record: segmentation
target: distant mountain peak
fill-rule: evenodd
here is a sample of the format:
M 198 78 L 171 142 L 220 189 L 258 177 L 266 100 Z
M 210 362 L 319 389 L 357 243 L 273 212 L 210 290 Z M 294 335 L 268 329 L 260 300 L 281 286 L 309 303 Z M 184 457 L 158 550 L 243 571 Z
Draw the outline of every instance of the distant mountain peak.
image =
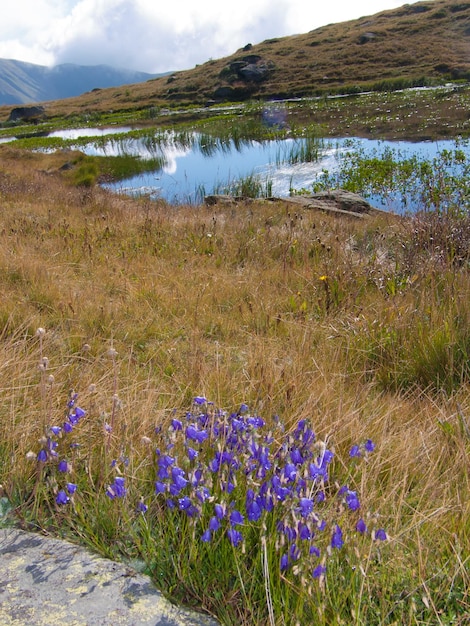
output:
M 11 59 L 0 59 L 0 105 L 8 105 L 27 104 L 67 98 L 77 96 L 97 88 L 117 87 L 123 85 L 143 82 L 163 74 L 153 74 L 105 65 L 88 66 L 71 63 L 66 63 L 49 67 Z

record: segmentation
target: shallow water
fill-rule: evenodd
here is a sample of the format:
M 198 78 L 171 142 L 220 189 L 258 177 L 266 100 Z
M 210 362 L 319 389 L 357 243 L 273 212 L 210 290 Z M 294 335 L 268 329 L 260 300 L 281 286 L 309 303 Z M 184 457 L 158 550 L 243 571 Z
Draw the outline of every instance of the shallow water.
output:
M 256 141 L 247 141 L 237 145 L 233 142 L 225 143 L 214 149 L 207 150 L 196 141 L 193 145 L 182 145 L 170 142 L 166 145 L 160 145 L 161 153 L 165 160 L 165 165 L 157 171 L 140 175 L 121 182 L 107 185 L 109 189 L 120 192 L 138 194 L 148 194 L 154 198 L 162 198 L 174 204 L 200 201 L 202 195 L 226 191 L 236 181 L 253 175 L 264 185 L 272 183 L 272 196 L 288 196 L 291 186 L 297 188 L 309 185 L 327 161 L 334 160 L 335 149 L 325 150 L 322 161 L 292 164 L 288 162 L 288 154 L 306 140 L 300 139 L 281 140 L 260 142 Z M 102 149 L 94 146 L 86 147 L 85 151 L 90 154 L 116 154 L 129 153 L 145 158 L 156 157 L 156 150 L 149 150 L 140 140 L 132 140 Z
M 48 137 L 57 137 L 65 139 L 77 139 L 83 137 L 98 137 L 121 133 L 129 132 L 132 128 L 128 127 L 120 127 L 88 128 L 66 129 L 53 131 L 48 133 Z
M 114 134 L 130 132 L 130 127 L 115 126 L 106 128 L 90 128 L 68 129 L 53 131 L 48 136 L 74 140 L 90 136 L 90 142 L 85 145 L 77 145 L 78 149 L 89 155 L 133 155 L 145 159 L 160 157 L 165 164 L 157 170 L 103 186 L 113 191 L 133 195 L 146 195 L 153 199 L 161 198 L 172 204 L 203 202 L 204 196 L 215 193 L 234 193 L 237 181 L 251 177 L 257 180 L 264 194 L 279 197 L 289 196 L 291 190 L 312 190 L 312 186 L 326 170 L 330 175 L 339 171 L 341 154 L 352 149 L 379 153 L 388 148 L 398 151 L 402 157 L 433 158 L 445 149 L 452 150 L 456 144 L 455 140 L 406 142 L 356 138 L 341 138 L 330 140 L 318 140 L 318 158 L 311 158 L 306 162 L 292 162 L 292 154 L 306 146 L 307 139 L 293 138 L 265 141 L 220 139 L 192 133 L 181 135 L 170 131 L 150 133 L 145 137 L 112 138 Z M 403 212 L 403 205 L 397 194 L 388 194 L 386 199 L 373 195 L 367 198 L 372 205 L 382 209 Z M 470 159 L 470 149 L 467 145 L 462 147 Z M 419 207 L 408 204 L 407 210 L 415 210 Z M 4 137 L 0 142 L 14 140 Z
M 262 142 L 248 141 L 236 145 L 231 142 L 207 153 L 196 140 L 192 146 L 169 142 L 158 146 L 160 156 L 164 156 L 166 164 L 160 170 L 136 176 L 120 182 L 105 186 L 116 192 L 161 198 L 173 204 L 201 202 L 204 195 L 227 192 L 235 181 L 254 175 L 264 185 L 270 184 L 270 195 L 277 197 L 288 197 L 291 189 L 311 191 L 313 184 L 324 170 L 333 173 L 339 170 L 339 158 L 343 151 L 364 149 L 368 153 L 375 150 L 382 151 L 387 147 L 400 151 L 400 155 L 410 157 L 415 154 L 422 158 L 432 159 L 444 149 L 450 150 L 456 145 L 453 140 L 434 142 L 396 142 L 366 139 L 341 138 L 324 142 L 317 161 L 298 163 L 289 163 L 289 155 L 307 140 L 301 139 L 288 139 Z M 141 140 L 128 140 L 124 142 L 109 143 L 106 147 L 86 146 L 85 151 L 90 154 L 117 154 L 128 153 L 148 158 L 156 156 L 155 147 L 149 150 Z M 390 194 L 385 201 L 374 195 L 367 199 L 375 206 L 387 210 L 400 211 L 399 201 Z

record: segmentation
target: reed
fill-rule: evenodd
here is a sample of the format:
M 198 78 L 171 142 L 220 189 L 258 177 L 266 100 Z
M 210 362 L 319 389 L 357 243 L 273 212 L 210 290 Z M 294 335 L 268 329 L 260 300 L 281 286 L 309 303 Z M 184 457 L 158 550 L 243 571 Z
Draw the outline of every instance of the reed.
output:
M 257 198 L 267 198 L 272 197 L 272 180 L 267 177 L 263 177 L 253 172 L 246 176 L 220 183 L 215 183 L 212 193 L 240 197 L 256 199 Z

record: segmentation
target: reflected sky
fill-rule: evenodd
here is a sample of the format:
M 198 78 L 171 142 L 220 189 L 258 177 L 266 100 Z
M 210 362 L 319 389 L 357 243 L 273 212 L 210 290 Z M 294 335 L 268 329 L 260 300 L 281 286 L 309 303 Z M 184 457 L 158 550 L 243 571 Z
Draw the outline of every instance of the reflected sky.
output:
M 188 132 L 184 133 L 153 130 L 143 137 L 112 137 L 113 134 L 130 132 L 131 127 L 116 127 L 106 128 L 84 128 L 52 131 L 48 136 L 74 140 L 85 137 L 97 137 L 85 145 L 77 144 L 77 148 L 86 154 L 100 156 L 134 155 L 144 159 L 158 159 L 165 162 L 160 169 L 142 174 L 126 180 L 105 185 L 109 190 L 135 195 L 144 194 L 154 198 L 161 198 L 173 204 L 202 202 L 204 195 L 216 193 L 230 193 L 229 189 L 240 179 L 255 177 L 266 190 L 269 186 L 270 195 L 277 197 L 288 197 L 292 189 L 311 191 L 314 183 L 325 170 L 331 174 L 339 170 L 339 157 L 346 150 L 383 151 L 387 146 L 407 157 L 433 158 L 445 149 L 452 150 L 455 146 L 455 140 L 410 142 L 349 138 L 341 138 L 314 142 L 313 146 L 319 146 L 318 157 L 309 159 L 305 162 L 292 162 L 292 156 L 308 146 L 309 139 L 292 138 L 264 141 L 228 139 Z M 387 200 L 387 204 L 375 197 L 367 198 L 371 203 L 379 208 L 398 210 Z
M 287 162 L 289 154 L 294 147 L 303 144 L 304 138 L 260 142 L 250 141 L 235 145 L 231 142 L 216 150 L 205 151 L 200 149 L 197 141 L 191 146 L 181 146 L 170 141 L 159 146 L 161 152 L 148 148 L 142 140 L 132 140 L 107 145 L 104 150 L 96 146 L 85 147 L 87 154 L 133 154 L 145 158 L 164 156 L 165 164 L 161 170 L 140 175 L 127 180 L 107 185 L 108 189 L 129 193 L 145 193 L 157 198 L 162 198 L 172 203 L 195 202 L 201 199 L 201 195 L 219 192 L 225 187 L 238 180 L 252 175 L 257 177 L 262 184 L 272 182 L 272 194 L 278 196 L 287 196 L 291 187 L 299 188 L 308 186 L 327 163 L 334 161 L 335 149 L 325 149 L 321 160 L 316 162 L 291 164 Z
M 132 129 L 129 127 L 109 127 L 107 128 L 86 128 L 68 129 L 52 131 L 47 135 L 50 137 L 57 137 L 67 139 L 77 139 L 82 137 L 105 136 L 120 133 L 128 132 Z
M 254 175 L 264 184 L 270 182 L 272 195 L 278 197 L 288 197 L 291 189 L 310 190 L 322 171 L 335 172 L 339 167 L 338 157 L 343 152 L 350 149 L 381 150 L 388 146 L 408 156 L 416 154 L 423 158 L 432 158 L 444 149 L 452 149 L 455 145 L 454 140 L 434 142 L 390 142 L 379 140 L 343 138 L 325 142 L 317 160 L 312 162 L 296 163 L 289 162 L 289 155 L 306 141 L 305 139 L 290 139 L 260 142 L 248 141 L 236 146 L 232 143 L 230 149 L 225 148 L 205 153 L 198 148 L 197 140 L 192 146 L 179 146 L 171 141 L 159 146 L 159 156 L 165 156 L 166 165 L 159 171 L 143 174 L 128 180 L 106 185 L 110 190 L 132 194 L 147 194 L 154 198 L 161 198 L 171 203 L 200 202 L 204 195 L 224 192 L 224 188 L 238 180 Z M 147 158 L 155 156 L 155 148 L 150 150 L 138 139 L 106 147 L 106 154 L 132 153 Z M 391 209 L 376 198 L 370 198 L 371 203 L 380 208 Z

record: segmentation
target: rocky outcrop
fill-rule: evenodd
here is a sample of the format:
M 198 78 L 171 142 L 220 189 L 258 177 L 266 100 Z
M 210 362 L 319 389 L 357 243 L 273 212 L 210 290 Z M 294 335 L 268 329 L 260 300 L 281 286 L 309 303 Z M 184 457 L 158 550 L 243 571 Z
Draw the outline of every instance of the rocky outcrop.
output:
M 307 209 L 316 210 L 358 219 L 363 219 L 370 215 L 382 214 L 391 215 L 391 213 L 378 209 L 369 204 L 366 200 L 357 194 L 341 189 L 322 192 L 312 194 L 278 198 L 269 198 L 270 201 L 280 201 Z M 225 195 L 210 195 L 205 197 L 205 203 L 210 206 L 216 204 L 229 205 L 244 201 L 252 201 L 252 199 Z
M 262 63 L 257 64 L 248 64 L 238 70 L 239 76 L 244 80 L 256 82 L 260 82 L 264 80 L 268 77 L 270 72 L 270 68 L 268 64 Z
M 100 626 L 217 626 L 218 622 L 207 616 L 174 606 L 155 588 L 149 577 L 138 573 L 124 564 L 102 558 L 81 547 L 68 542 L 12 528 L 0 529 L 0 625 L 25 624 L 43 625 L 48 624 Z
M 289 203 L 299 205 L 307 209 L 313 209 L 340 215 L 361 219 L 371 214 L 386 213 L 372 206 L 363 198 L 359 195 L 342 189 L 329 190 L 331 191 L 320 192 L 308 195 L 295 196 L 283 199 Z
M 214 194 L 205 196 L 204 201 L 207 206 L 219 205 L 223 205 L 228 206 L 235 205 L 240 202 L 253 202 L 253 199 L 242 196 L 235 196 L 223 194 Z
M 17 107 L 13 108 L 7 121 L 14 121 L 35 122 L 39 121 L 45 117 L 45 111 L 44 107 L 40 106 L 27 106 L 23 107 Z
M 233 61 L 224 67 L 218 77 L 225 83 L 217 87 L 213 93 L 213 97 L 216 101 L 225 100 L 231 100 L 233 101 L 245 99 L 249 97 L 256 92 L 258 85 L 268 78 L 275 68 L 274 62 L 264 59 L 258 55 L 250 54 Z
M 329 190 L 331 191 L 317 192 L 309 197 L 314 201 L 321 202 L 333 205 L 337 208 L 350 212 L 362 213 L 369 213 L 378 210 L 371 206 L 361 195 L 342 189 Z
M 268 77 L 275 67 L 274 62 L 263 59 L 260 55 L 247 55 L 232 62 L 223 68 L 219 75 L 220 78 L 227 82 L 233 82 L 240 80 L 251 82 L 261 82 Z

